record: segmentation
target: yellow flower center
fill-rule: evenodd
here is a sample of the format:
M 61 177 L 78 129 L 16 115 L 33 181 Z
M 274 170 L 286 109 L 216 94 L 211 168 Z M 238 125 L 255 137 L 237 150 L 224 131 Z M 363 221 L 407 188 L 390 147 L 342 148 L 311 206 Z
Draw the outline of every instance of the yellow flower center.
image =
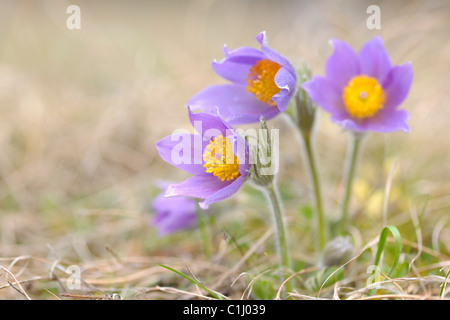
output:
M 259 61 L 251 68 L 247 78 L 247 91 L 254 94 L 257 98 L 259 100 L 272 106 L 276 106 L 276 103 L 271 99 L 274 95 L 280 92 L 280 88 L 276 84 L 274 79 L 276 74 L 280 68 L 279 64 L 268 59 L 264 59 Z
M 221 136 L 214 137 L 209 143 L 203 155 L 203 159 L 205 162 L 204 167 L 207 168 L 206 172 L 211 173 L 222 181 L 234 179 L 240 177 L 239 166 L 239 162 L 236 156 L 232 152 L 232 147 L 230 142 L 228 138 Z
M 385 101 L 385 94 L 382 87 L 375 78 L 370 77 L 363 75 L 353 77 L 343 91 L 343 98 L 347 111 L 354 117 L 361 119 L 372 117 L 376 113 L 383 108 Z

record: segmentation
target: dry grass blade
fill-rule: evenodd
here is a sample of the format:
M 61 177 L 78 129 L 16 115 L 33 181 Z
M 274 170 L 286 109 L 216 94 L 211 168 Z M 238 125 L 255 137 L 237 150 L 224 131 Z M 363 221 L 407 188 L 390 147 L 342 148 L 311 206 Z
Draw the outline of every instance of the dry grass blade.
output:
M 14 283 L 13 283 L 8 280 L 9 285 L 25 297 L 26 299 L 31 300 L 31 299 L 23 288 L 20 283 L 16 278 L 15 275 L 6 268 L 0 265 L 0 269 L 1 269 L 7 273 L 10 277 L 14 279 Z M 17 289 L 15 286 L 16 284 L 18 287 Z
M 276 295 L 275 300 L 280 300 L 282 291 L 287 282 L 300 275 L 311 272 L 315 271 L 319 268 L 314 266 L 297 272 L 288 277 L 282 284 L 278 290 Z

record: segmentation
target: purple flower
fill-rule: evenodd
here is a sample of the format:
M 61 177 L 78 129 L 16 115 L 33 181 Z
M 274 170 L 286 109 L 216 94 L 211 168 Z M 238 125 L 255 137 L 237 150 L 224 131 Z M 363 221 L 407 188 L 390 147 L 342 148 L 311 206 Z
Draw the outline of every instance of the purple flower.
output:
M 209 204 L 228 198 L 242 186 L 247 176 L 250 165 L 248 159 L 248 148 L 243 137 L 236 132 L 233 128 L 216 114 L 200 113 L 194 113 L 188 108 L 190 121 L 198 134 L 183 132 L 175 133 L 157 142 L 156 146 L 161 158 L 170 164 L 194 175 L 181 183 L 169 185 L 165 193 L 166 196 L 186 196 L 204 199 L 199 205 L 205 210 Z
M 296 73 L 289 61 L 267 46 L 265 32 L 262 32 L 255 37 L 261 46 L 261 50 L 249 47 L 241 47 L 231 51 L 225 45 L 223 50 L 225 58 L 221 62 L 213 61 L 212 66 L 216 73 L 232 83 L 209 86 L 199 92 L 188 101 L 188 105 L 194 110 L 200 110 L 209 114 L 217 107 L 219 114 L 231 124 L 237 124 L 259 122 L 262 115 L 267 121 L 286 109 L 296 89 Z
M 167 198 L 161 193 L 152 203 L 152 207 L 155 213 L 154 218 L 152 222 L 155 227 L 157 227 L 161 236 L 173 233 L 180 230 L 191 228 L 197 225 L 196 206 L 196 201 L 192 198 L 181 196 Z
M 327 60 L 325 70 L 326 76 L 315 76 L 309 81 L 304 83 L 303 87 L 309 95 L 318 105 L 331 114 L 331 120 L 349 130 L 360 132 L 370 131 L 383 132 L 390 132 L 399 130 L 409 132 L 409 127 L 406 122 L 410 116 L 406 110 L 398 110 L 397 108 L 405 99 L 409 91 L 414 76 L 410 62 L 397 66 L 393 66 L 380 38 L 378 36 L 367 42 L 357 54 L 347 43 L 336 39 L 330 40 L 335 52 Z

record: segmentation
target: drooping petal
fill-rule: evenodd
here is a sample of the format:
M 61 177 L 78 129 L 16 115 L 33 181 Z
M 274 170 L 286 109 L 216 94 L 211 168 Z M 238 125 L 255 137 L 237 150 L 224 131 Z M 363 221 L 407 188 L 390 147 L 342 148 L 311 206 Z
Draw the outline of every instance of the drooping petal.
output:
M 254 48 L 246 47 L 241 47 L 231 51 L 225 45 L 224 50 L 225 59 L 218 61 L 213 61 L 212 66 L 216 73 L 225 79 L 238 84 L 246 85 L 248 76 L 250 72 L 250 68 L 256 64 L 260 60 L 264 59 L 264 55 L 261 51 Z
M 223 200 L 231 196 L 238 191 L 245 181 L 245 177 L 244 176 L 240 176 L 240 177 L 233 181 L 233 182 L 222 188 L 213 194 L 205 198 L 205 200 L 199 203 L 199 206 L 203 209 L 207 209 L 210 204 L 216 202 Z
M 253 122 L 259 122 L 261 115 L 266 119 L 272 118 L 279 113 L 278 109 L 260 101 L 252 94 L 247 91 L 245 86 L 233 84 L 223 84 L 221 85 L 213 85 L 202 90 L 192 97 L 188 103 L 192 110 L 200 110 L 206 113 L 212 113 L 217 107 L 218 114 L 231 124 L 237 124 Z
M 279 93 L 274 95 L 272 99 L 277 105 L 278 109 L 282 112 L 286 110 L 289 104 L 291 98 L 295 92 L 296 88 L 296 79 L 288 69 L 281 67 L 277 73 L 274 80 L 276 84 L 280 89 Z
M 346 43 L 342 41 L 333 38 L 330 42 L 334 48 L 334 52 L 327 60 L 325 68 L 326 76 L 332 81 L 336 83 L 339 87 L 343 87 L 348 84 L 352 77 L 359 74 L 360 72 L 358 57 L 352 48 Z
M 174 196 L 184 196 L 193 197 L 197 198 L 204 199 L 212 195 L 231 184 L 233 180 L 226 181 L 222 181 L 218 178 L 211 174 L 206 174 L 208 175 L 193 176 L 180 183 L 176 184 L 172 184 L 166 189 L 165 196 L 169 197 Z
M 379 83 L 383 83 L 385 78 L 391 69 L 392 64 L 390 58 L 385 49 L 381 37 L 377 36 L 371 40 L 364 44 L 360 50 L 358 55 L 361 73 L 377 79 Z
M 385 109 L 393 109 L 402 103 L 408 94 L 412 83 L 413 77 L 413 72 L 412 67 L 410 62 L 397 66 L 392 67 L 385 80 L 382 85 L 386 95 Z

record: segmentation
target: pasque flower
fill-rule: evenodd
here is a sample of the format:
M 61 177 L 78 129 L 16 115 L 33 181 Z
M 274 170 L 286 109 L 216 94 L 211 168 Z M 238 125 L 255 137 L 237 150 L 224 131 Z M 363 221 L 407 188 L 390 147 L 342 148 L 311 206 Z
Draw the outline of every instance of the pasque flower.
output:
M 331 120 L 349 130 L 356 132 L 374 131 L 378 132 L 409 131 L 409 127 L 406 122 L 409 117 L 408 111 L 396 108 L 404 101 L 409 91 L 414 76 L 410 62 L 397 66 L 393 66 L 384 46 L 381 38 L 377 36 L 363 45 L 358 54 L 346 43 L 337 39 L 330 40 L 335 52 L 327 60 L 325 70 L 325 76 L 314 76 L 310 81 L 303 83 L 303 88 L 318 105 L 331 114 Z
M 261 50 L 249 47 L 242 47 L 232 50 L 225 46 L 223 50 L 225 58 L 220 61 L 213 61 L 212 66 L 216 73 L 232 83 L 215 85 L 205 88 L 192 97 L 187 104 L 194 110 L 200 110 L 204 112 L 211 113 L 214 108 L 218 108 L 219 114 L 231 124 L 237 124 L 259 122 L 261 116 L 267 120 L 286 110 L 290 100 L 296 89 L 296 72 L 288 60 L 267 46 L 265 32 L 262 32 L 255 37 L 261 46 Z
M 163 192 L 152 201 L 152 208 L 155 214 L 152 223 L 159 231 L 161 236 L 170 234 L 182 230 L 191 228 L 197 226 L 197 216 L 196 209 L 197 205 L 194 198 L 179 196 L 169 198 L 164 196 Z
M 185 132 L 173 134 L 157 142 L 156 146 L 161 158 L 170 164 L 194 175 L 181 183 L 169 185 L 165 193 L 166 196 L 188 196 L 203 199 L 199 204 L 204 210 L 210 204 L 227 198 L 234 194 L 243 184 L 247 176 L 250 165 L 248 159 L 249 155 L 248 148 L 243 137 L 239 134 L 216 113 L 194 113 L 188 108 L 191 123 L 198 134 L 193 134 Z

